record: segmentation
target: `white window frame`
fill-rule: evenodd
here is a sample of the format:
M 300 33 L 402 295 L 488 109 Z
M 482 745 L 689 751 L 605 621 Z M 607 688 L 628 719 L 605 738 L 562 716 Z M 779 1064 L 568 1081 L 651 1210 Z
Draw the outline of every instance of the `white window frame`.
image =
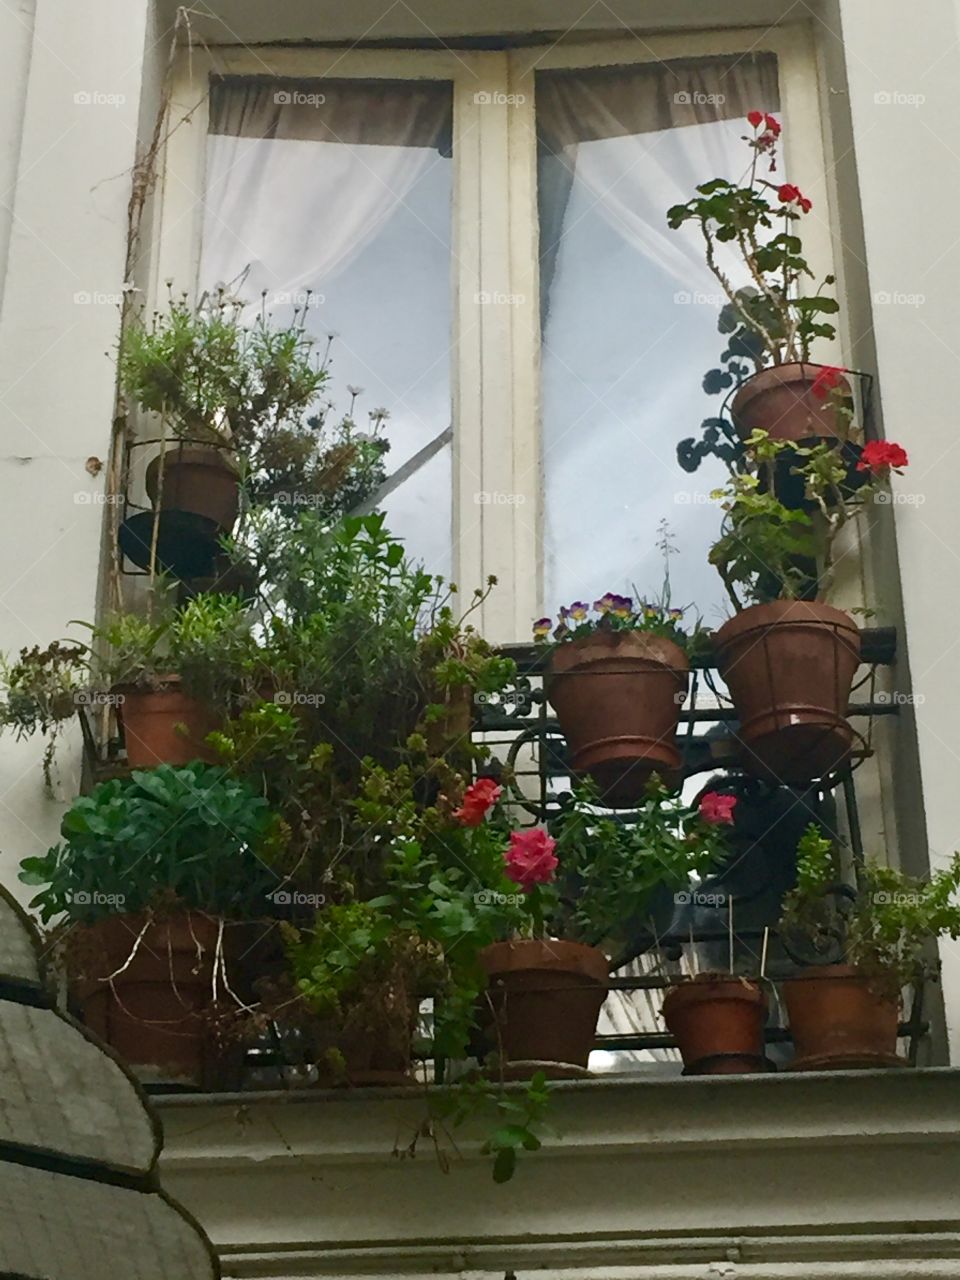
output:
M 453 89 L 453 307 L 452 360 L 454 577 L 466 594 L 492 574 L 501 584 L 487 601 L 479 622 L 491 642 L 526 640 L 543 601 L 543 472 L 541 455 L 537 209 L 536 200 L 536 71 L 549 69 L 631 65 L 701 56 L 733 56 L 767 52 L 777 56 L 782 111 L 790 126 L 785 133 L 785 168 L 813 201 L 814 209 L 804 226 L 809 259 L 829 271 L 834 260 L 829 211 L 833 198 L 822 132 L 817 62 L 812 33 L 806 23 L 772 28 L 644 36 L 626 32 L 623 38 L 586 43 L 571 37 L 548 46 L 492 51 L 223 47 L 182 52 L 175 67 L 168 135 L 161 158 L 148 305 L 158 305 L 168 280 L 194 295 L 199 268 L 210 77 L 218 75 L 288 78 L 428 79 L 450 81 Z M 841 330 L 836 349 L 823 355 L 841 364 L 851 336 Z M 481 502 L 480 494 L 512 496 L 510 501 Z M 478 304 L 481 295 L 512 302 Z

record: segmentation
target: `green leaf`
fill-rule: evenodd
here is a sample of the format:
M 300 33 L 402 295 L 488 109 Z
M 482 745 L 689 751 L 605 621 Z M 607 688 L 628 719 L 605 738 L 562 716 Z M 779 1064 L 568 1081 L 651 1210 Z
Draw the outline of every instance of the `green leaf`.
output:
M 493 1181 L 499 1185 L 510 1181 L 515 1174 L 517 1155 L 515 1147 L 506 1147 L 499 1150 L 496 1155 L 493 1168 Z

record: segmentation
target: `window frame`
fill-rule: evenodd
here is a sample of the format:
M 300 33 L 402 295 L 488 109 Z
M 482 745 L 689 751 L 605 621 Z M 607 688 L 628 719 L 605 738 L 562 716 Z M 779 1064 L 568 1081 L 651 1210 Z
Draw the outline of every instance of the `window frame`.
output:
M 156 307 L 169 280 L 194 297 L 198 285 L 210 81 L 217 76 L 439 80 L 451 82 L 453 95 L 452 332 L 450 341 L 453 439 L 453 576 L 466 595 L 494 574 L 500 584 L 485 603 L 478 623 L 492 643 L 527 640 L 532 619 L 541 612 L 544 569 L 536 129 L 536 71 L 628 65 L 695 57 L 773 53 L 777 58 L 782 110 L 791 127 L 785 132 L 785 166 L 815 205 L 804 227 L 809 258 L 838 274 L 831 230 L 833 195 L 821 118 L 821 92 L 813 35 L 806 23 L 759 30 L 748 28 L 662 35 L 625 32 L 622 37 L 587 42 L 572 34 L 552 44 L 525 46 L 504 51 L 331 48 L 317 45 L 294 48 L 213 47 L 181 51 L 174 67 L 167 135 L 161 156 L 147 304 Z M 824 348 L 824 358 L 841 364 L 851 336 L 841 325 L 834 349 Z M 858 556 L 857 565 L 850 604 L 863 602 Z M 480 304 L 480 296 L 511 301 Z

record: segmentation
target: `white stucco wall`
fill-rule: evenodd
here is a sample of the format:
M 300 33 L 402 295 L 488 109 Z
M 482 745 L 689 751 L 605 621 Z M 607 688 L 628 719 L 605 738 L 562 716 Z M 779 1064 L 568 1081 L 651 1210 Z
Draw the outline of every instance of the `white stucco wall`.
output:
M 960 845 L 960 814 L 954 804 L 960 749 L 960 691 L 955 670 L 960 642 L 960 510 L 956 498 L 960 450 L 954 382 L 960 353 L 960 315 L 956 303 L 956 282 L 960 275 L 960 133 L 956 126 L 957 86 L 960 82 L 957 0 L 927 0 L 909 21 L 897 0 L 842 0 L 839 6 L 861 197 L 865 258 L 870 290 L 870 320 L 879 373 L 885 435 L 907 447 L 912 463 L 895 490 L 913 499 L 893 506 L 904 608 L 902 652 L 909 661 L 911 688 L 919 703 L 905 712 L 903 730 L 915 719 L 922 780 L 926 838 L 932 866 L 942 865 Z M 947 940 L 941 948 L 948 1027 L 955 1057 L 960 1039 L 960 945 Z
M 67 635 L 71 619 L 90 619 L 95 615 L 101 535 L 103 478 L 88 474 L 86 459 L 106 457 L 113 409 L 115 372 L 107 353 L 116 343 L 126 241 L 126 210 L 136 143 L 146 45 L 148 0 L 100 0 L 93 6 L 65 0 L 37 0 L 32 34 L 27 0 L 0 7 L 0 87 L 3 127 L 0 176 L 15 184 L 0 316 L 0 649 L 9 652 Z M 40 742 L 16 743 L 7 735 L 0 742 L 0 880 L 16 889 L 15 867 L 22 856 L 44 849 L 55 837 L 61 808 L 44 796 L 39 768 Z M 78 757 L 76 736 L 60 758 L 65 799 L 76 793 Z M 0 263 L 4 246 L 4 223 L 0 220 Z

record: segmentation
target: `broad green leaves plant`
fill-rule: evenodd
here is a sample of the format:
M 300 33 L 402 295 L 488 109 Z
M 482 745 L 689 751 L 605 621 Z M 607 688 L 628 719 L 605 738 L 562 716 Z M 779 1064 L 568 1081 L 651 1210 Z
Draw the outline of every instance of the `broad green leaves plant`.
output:
M 282 833 L 266 801 L 223 769 L 198 762 L 178 768 L 163 765 L 99 784 L 90 794 L 78 797 L 62 819 L 61 841 L 42 856 L 26 858 L 21 863 L 20 880 L 42 889 L 31 902 L 46 923 L 60 916 L 87 924 L 111 914 L 137 912 L 168 904 L 236 919 L 253 919 L 269 914 L 267 896 L 279 883 L 270 865 L 282 843 Z

